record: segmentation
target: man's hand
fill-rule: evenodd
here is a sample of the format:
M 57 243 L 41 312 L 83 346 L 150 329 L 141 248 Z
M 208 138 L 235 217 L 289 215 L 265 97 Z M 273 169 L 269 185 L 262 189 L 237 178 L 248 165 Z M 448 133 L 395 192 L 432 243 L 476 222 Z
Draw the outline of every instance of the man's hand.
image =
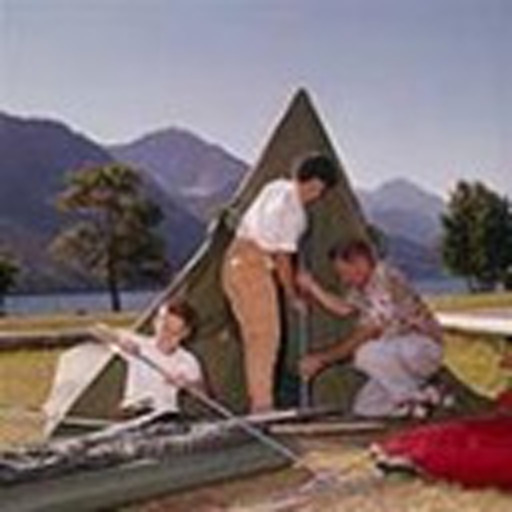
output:
M 324 366 L 324 361 L 320 354 L 311 353 L 303 357 L 299 363 L 299 372 L 302 378 L 308 381 L 315 377 L 318 373 Z
M 299 289 L 304 292 L 308 293 L 313 294 L 318 285 L 313 277 L 308 271 L 302 271 L 297 274 L 296 279 L 296 283 Z

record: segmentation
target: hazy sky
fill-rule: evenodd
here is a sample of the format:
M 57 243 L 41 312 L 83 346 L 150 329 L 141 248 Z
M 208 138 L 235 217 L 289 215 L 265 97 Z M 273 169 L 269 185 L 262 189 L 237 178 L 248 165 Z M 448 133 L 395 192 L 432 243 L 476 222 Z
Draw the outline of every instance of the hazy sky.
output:
M 407 176 L 429 189 L 445 193 L 457 178 L 482 179 L 512 196 L 512 0 L 0 0 L 0 109 L 13 113 L 56 117 L 101 142 L 125 142 L 153 129 L 176 124 L 220 144 L 252 163 L 297 86 L 308 86 L 355 184 L 370 188 L 392 177 Z

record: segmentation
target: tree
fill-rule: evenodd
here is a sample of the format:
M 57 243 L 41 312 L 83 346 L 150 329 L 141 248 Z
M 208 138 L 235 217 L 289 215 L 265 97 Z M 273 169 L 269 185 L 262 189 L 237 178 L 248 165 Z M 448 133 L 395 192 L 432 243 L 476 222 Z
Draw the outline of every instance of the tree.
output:
M 5 315 L 5 297 L 8 292 L 15 284 L 17 275 L 20 269 L 18 263 L 11 257 L 4 254 L 0 254 L 0 316 Z
M 447 267 L 455 274 L 466 278 L 470 290 L 492 289 L 499 283 L 505 283 L 507 274 L 512 266 L 512 214 L 509 201 L 488 188 L 480 182 L 472 183 L 460 181 L 451 195 L 446 212 L 442 217 L 443 231 L 442 245 L 443 259 Z
M 142 182 L 137 172 L 128 166 L 116 164 L 86 168 L 70 174 L 66 189 L 58 196 L 57 205 L 63 212 L 74 213 L 75 223 L 60 233 L 52 243 L 51 250 L 54 255 L 71 265 L 90 272 L 104 281 L 110 294 L 112 310 L 117 311 L 121 310 L 120 285 L 144 284 L 159 280 L 168 272 L 169 266 L 165 257 L 165 244 L 156 230 L 163 217 L 160 208 L 146 197 L 142 189 Z

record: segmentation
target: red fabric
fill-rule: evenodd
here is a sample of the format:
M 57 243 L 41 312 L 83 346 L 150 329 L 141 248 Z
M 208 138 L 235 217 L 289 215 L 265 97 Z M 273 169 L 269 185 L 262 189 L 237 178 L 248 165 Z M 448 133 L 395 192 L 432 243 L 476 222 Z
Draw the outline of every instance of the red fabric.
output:
M 380 444 L 387 455 L 405 457 L 425 473 L 434 477 L 457 482 L 470 487 L 492 486 L 512 490 L 512 417 L 499 417 L 452 421 L 414 428 L 408 431 L 397 434 Z
M 512 410 L 512 390 L 506 390 L 499 395 L 496 400 L 496 404 L 499 410 Z

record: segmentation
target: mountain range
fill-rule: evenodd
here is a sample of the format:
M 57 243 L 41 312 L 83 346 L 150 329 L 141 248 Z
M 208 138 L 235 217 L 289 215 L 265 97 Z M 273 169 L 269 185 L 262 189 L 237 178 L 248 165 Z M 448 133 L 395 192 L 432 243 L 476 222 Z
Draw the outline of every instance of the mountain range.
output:
M 2 185 L 0 189 L 0 247 L 15 254 L 21 264 L 22 271 L 19 281 L 19 288 L 24 291 L 38 292 L 51 290 L 88 288 L 99 285 L 87 275 L 78 273 L 51 259 L 47 251 L 50 241 L 65 224 L 67 220 L 55 207 L 57 195 L 65 186 L 67 173 L 85 166 L 113 163 L 115 158 L 103 147 L 59 122 L 54 121 L 22 118 L 0 113 L 0 175 Z M 165 219 L 160 229 L 166 236 L 171 261 L 175 267 L 181 265 L 203 235 L 203 224 L 196 217 L 175 203 L 149 174 L 144 174 L 143 179 L 149 196 L 162 207 Z
M 173 128 L 156 131 L 127 144 L 104 146 L 73 130 L 64 123 L 52 120 L 27 118 L 0 113 L 0 176 L 3 184 L 0 190 L 0 246 L 5 245 L 21 260 L 23 271 L 18 285 L 21 291 L 40 291 L 87 288 L 98 284 L 85 275 L 79 275 L 51 259 L 46 251 L 51 239 L 67 221 L 54 207 L 57 194 L 64 188 L 67 173 L 87 165 L 100 165 L 118 161 L 129 164 L 140 170 L 149 196 L 163 208 L 165 219 L 161 230 L 166 239 L 170 258 L 176 268 L 184 262 L 203 235 L 206 222 L 229 197 L 248 169 L 248 165 L 219 146 L 209 143 L 189 131 Z M 385 183 L 376 190 L 358 190 L 357 194 L 370 221 L 386 233 L 389 256 L 408 273 L 416 277 L 432 277 L 440 274 L 440 264 L 436 249 L 439 236 L 439 216 L 443 208 L 443 200 L 406 180 L 400 179 Z

